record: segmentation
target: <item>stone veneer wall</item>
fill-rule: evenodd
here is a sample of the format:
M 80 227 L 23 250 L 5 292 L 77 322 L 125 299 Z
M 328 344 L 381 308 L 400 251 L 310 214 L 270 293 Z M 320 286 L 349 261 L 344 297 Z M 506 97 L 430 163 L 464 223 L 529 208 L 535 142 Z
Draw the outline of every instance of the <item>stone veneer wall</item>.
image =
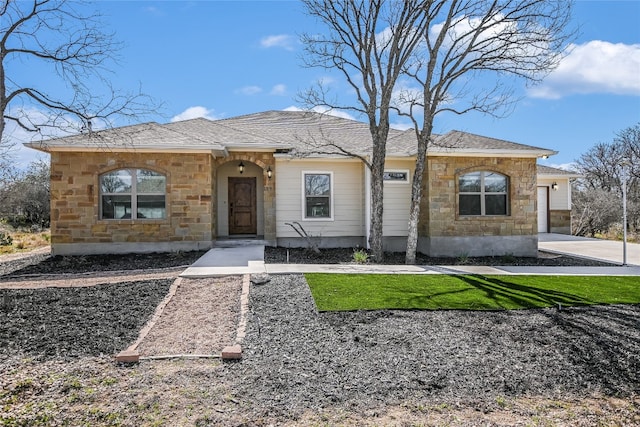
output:
M 460 157 L 428 157 L 428 167 L 423 185 L 423 194 L 419 232 L 420 237 L 419 250 L 431 256 L 472 256 L 512 254 L 518 256 L 536 256 L 537 252 L 536 160 L 525 158 L 482 158 Z M 481 170 L 498 172 L 509 177 L 509 214 L 505 216 L 464 217 L 458 216 L 458 207 L 457 188 L 459 175 Z
M 550 232 L 553 233 L 566 234 L 571 235 L 571 210 L 550 210 Z
M 210 247 L 215 232 L 212 207 L 215 182 L 212 178 L 212 158 L 210 154 L 145 153 L 129 153 L 105 152 L 80 153 L 72 152 L 51 152 L 51 233 L 53 254 L 76 254 L 161 251 L 202 249 Z M 161 220 L 135 219 L 99 220 L 99 174 L 121 168 L 144 168 L 165 174 L 167 178 L 166 201 L 167 205 L 166 218 Z

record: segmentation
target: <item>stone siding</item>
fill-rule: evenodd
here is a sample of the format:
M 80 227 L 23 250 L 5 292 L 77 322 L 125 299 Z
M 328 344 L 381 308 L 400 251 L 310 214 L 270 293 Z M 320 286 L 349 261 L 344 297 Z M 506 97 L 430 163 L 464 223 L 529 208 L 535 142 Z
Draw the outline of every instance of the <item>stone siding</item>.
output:
M 490 254 L 498 254 L 502 249 L 507 253 L 514 253 L 514 247 L 520 255 L 532 253 L 532 242 L 537 244 L 536 184 L 536 160 L 525 158 L 482 158 L 460 157 L 429 157 L 423 191 L 425 196 L 422 200 L 419 233 L 422 239 L 421 250 L 430 255 L 445 255 L 456 256 L 464 253 L 470 255 L 484 251 Z M 501 173 L 509 178 L 508 202 L 509 210 L 507 216 L 481 216 L 467 217 L 458 215 L 458 199 L 457 195 L 458 179 L 460 175 L 476 171 L 491 171 Z M 478 247 L 485 244 L 500 244 L 501 240 L 493 237 L 513 236 L 513 244 L 505 245 L 504 249 L 497 248 L 493 249 Z M 518 249 L 518 242 L 524 242 L 522 250 Z M 443 247 L 447 242 L 451 242 L 451 249 Z
M 212 158 L 210 154 L 142 153 L 104 152 L 51 152 L 51 236 L 53 249 L 67 247 L 62 253 L 108 253 L 109 249 L 95 250 L 96 246 L 114 244 L 136 251 L 153 251 L 154 245 L 135 245 L 142 243 L 166 243 L 155 248 L 196 248 L 211 242 L 214 234 L 213 224 L 214 182 L 212 178 Z M 166 174 L 166 219 L 131 219 L 101 220 L 99 209 L 100 195 L 99 174 L 122 168 L 143 168 Z
M 550 233 L 571 234 L 571 210 L 550 210 L 549 214 L 550 218 Z

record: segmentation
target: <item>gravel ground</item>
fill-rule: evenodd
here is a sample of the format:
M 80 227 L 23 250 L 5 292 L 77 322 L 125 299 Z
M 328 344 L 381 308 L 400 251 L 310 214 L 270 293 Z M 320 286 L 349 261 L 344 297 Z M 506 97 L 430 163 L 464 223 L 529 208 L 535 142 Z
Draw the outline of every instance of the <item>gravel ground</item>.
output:
M 89 287 L 30 289 L 0 289 L 0 355 L 22 354 L 39 360 L 54 359 L 69 359 L 89 356 L 112 355 L 124 349 L 136 339 L 139 331 L 154 312 L 155 308 L 167 293 L 173 279 L 164 279 L 99 285 Z
M 60 256 L 51 256 L 45 253 L 26 255 L 22 258 L 5 261 L 0 256 L 0 280 L 21 276 L 36 276 L 54 274 L 76 274 L 128 270 L 146 270 L 191 265 L 207 251 L 193 251 L 189 252 L 137 254 L 135 256 L 127 255 Z M 451 258 L 432 258 L 418 255 L 417 263 L 421 265 L 495 265 L 592 266 L 606 266 L 611 264 L 592 260 L 556 255 L 541 252 L 537 258 L 499 257 Z M 319 255 L 307 250 L 294 248 L 290 249 L 266 247 L 265 252 L 265 263 L 295 263 L 338 264 L 353 262 L 353 249 L 323 249 Z M 384 264 L 404 264 L 404 253 L 387 253 Z
M 242 289 L 242 278 L 237 275 L 218 278 L 182 279 L 175 294 L 163 311 L 161 316 L 137 349 L 142 356 L 192 355 L 220 354 L 225 347 L 234 343 L 240 313 L 240 296 Z
M 640 394 L 640 306 L 606 306 L 582 308 L 486 312 L 446 311 L 397 311 L 318 313 L 302 275 L 273 276 L 269 284 L 251 288 L 251 312 L 242 363 L 227 366 L 226 379 L 256 417 L 298 417 L 306 411 L 338 406 L 365 414 L 374 414 L 377 408 L 405 401 L 433 400 L 494 402 L 501 396 L 542 396 L 554 399 L 575 396 L 587 397 L 592 395 L 631 396 Z
M 0 365 L 2 369 L 0 403 L 19 425 L 29 425 L 52 412 L 49 425 L 110 425 L 109 418 L 123 425 L 230 425 L 466 425 L 525 425 L 534 420 L 564 420 L 550 425 L 580 426 L 603 425 L 640 425 L 640 305 L 620 305 L 556 309 L 487 312 L 447 311 L 395 311 L 318 313 L 302 275 L 274 275 L 268 284 L 251 286 L 247 335 L 243 343 L 243 361 L 222 364 L 206 361 L 144 363 L 131 369 L 114 369 L 101 354 L 111 355 L 129 345 L 167 292 L 172 280 L 152 280 L 78 288 L 0 290 Z M 197 252 L 176 255 L 152 254 L 142 257 L 34 257 L 0 263 L 0 282 L 17 274 L 66 274 L 77 272 L 168 267 L 199 257 Z M 324 259 L 349 263 L 351 251 L 325 251 Z M 550 258 L 563 265 L 584 260 Z M 295 262 L 320 262 L 305 254 Z M 268 255 L 268 262 L 281 262 Z
M 38 254 L 4 262 L 0 256 L 0 280 L 5 276 L 35 276 L 53 274 L 76 274 L 102 272 L 126 270 L 143 270 L 176 267 L 181 266 L 188 267 L 207 251 L 191 251 L 188 252 L 154 253 L 143 254 L 71 256 L 52 256 L 48 254 Z
M 502 256 L 498 257 L 458 257 L 454 258 L 438 257 L 428 257 L 418 253 L 416 260 L 416 265 L 468 265 L 501 266 L 507 265 L 522 266 L 609 266 L 613 264 L 595 260 L 552 254 L 540 251 L 537 258 L 527 257 Z M 265 263 L 283 263 L 302 264 L 306 263 L 321 264 L 335 264 L 352 263 L 354 250 L 350 248 L 330 249 L 323 249 L 317 254 L 309 250 L 299 248 L 265 247 Z M 393 265 L 405 265 L 405 252 L 400 252 L 386 253 L 382 264 Z

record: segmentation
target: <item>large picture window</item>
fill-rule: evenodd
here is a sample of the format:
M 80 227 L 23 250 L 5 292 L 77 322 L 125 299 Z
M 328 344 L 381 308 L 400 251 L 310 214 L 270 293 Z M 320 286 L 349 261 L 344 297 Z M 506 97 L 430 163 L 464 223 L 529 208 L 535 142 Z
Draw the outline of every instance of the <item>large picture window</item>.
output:
M 162 174 L 147 169 L 120 169 L 100 175 L 100 219 L 164 219 L 166 215 L 166 177 Z
M 493 172 L 483 171 L 478 171 L 459 176 L 458 188 L 459 196 L 459 216 L 481 216 L 504 215 L 508 215 L 508 178 L 501 174 Z
M 332 219 L 332 174 L 328 172 L 303 172 L 304 187 L 303 206 L 305 219 Z

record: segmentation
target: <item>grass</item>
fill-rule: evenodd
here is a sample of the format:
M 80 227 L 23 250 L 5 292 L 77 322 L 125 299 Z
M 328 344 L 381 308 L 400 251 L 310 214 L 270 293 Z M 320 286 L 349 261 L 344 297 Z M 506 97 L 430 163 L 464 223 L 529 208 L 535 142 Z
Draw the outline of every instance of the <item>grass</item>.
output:
M 552 307 L 557 305 L 568 306 L 603 304 L 640 304 L 640 278 L 631 276 L 493 276 L 469 275 L 394 275 L 313 273 L 305 276 L 319 311 L 339 311 L 401 309 L 437 310 L 442 309 L 477 310 L 496 310 Z
M 7 236 L 11 236 L 11 244 L 5 245 L 0 245 L 0 255 L 22 252 L 27 252 L 50 244 L 50 234 L 49 230 L 40 232 L 18 231 L 10 229 L 7 227 L 3 227 L 0 232 Z

